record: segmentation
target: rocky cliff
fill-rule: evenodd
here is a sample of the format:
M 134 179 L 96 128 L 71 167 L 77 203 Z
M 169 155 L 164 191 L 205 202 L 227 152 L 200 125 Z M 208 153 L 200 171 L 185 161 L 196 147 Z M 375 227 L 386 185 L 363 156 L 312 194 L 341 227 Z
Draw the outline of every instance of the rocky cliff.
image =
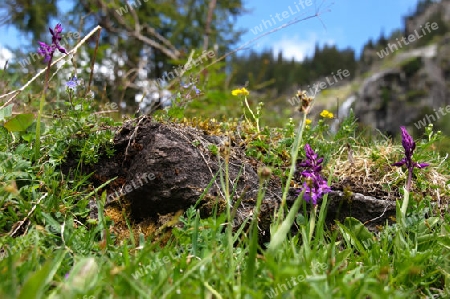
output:
M 390 41 L 389 55 L 385 55 L 376 65 L 377 71 L 368 71 L 368 77 L 363 82 L 357 93 L 354 108 L 355 114 L 361 123 L 390 135 L 394 135 L 398 132 L 398 128 L 403 125 L 411 126 L 415 124 L 416 129 L 421 129 L 420 121 L 426 119 L 427 123 L 434 122 L 448 113 L 444 110 L 450 103 L 450 32 L 440 37 L 436 36 L 424 46 L 417 47 L 420 43 L 418 38 L 400 50 L 395 50 L 394 44 L 400 41 Z M 416 30 L 418 34 L 423 36 L 426 24 L 432 15 L 436 20 L 436 13 L 440 12 L 439 18 L 441 28 L 450 22 L 450 1 L 443 1 L 432 5 L 422 14 L 415 18 L 410 18 L 405 21 L 406 38 Z

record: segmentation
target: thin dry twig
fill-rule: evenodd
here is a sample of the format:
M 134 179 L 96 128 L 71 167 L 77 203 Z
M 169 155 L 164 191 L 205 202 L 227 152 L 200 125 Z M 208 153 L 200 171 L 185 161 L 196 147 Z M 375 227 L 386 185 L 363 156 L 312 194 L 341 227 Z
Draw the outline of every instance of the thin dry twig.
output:
M 10 233 L 10 236 L 12 237 L 16 236 L 15 235 L 24 224 L 25 222 L 26 224 L 29 219 L 29 218 L 36 208 L 45 197 L 47 197 L 48 193 L 45 193 L 44 195 L 40 197 L 36 203 L 32 208 L 25 218 L 21 221 L 19 223 Z
M 117 20 L 125 29 L 129 35 L 133 37 L 147 45 L 159 50 L 172 59 L 177 60 L 182 54 L 166 39 L 157 33 L 155 29 L 148 26 L 149 25 L 143 26 L 140 25 L 138 17 L 133 9 L 127 4 L 130 8 L 130 11 L 133 18 L 135 24 L 134 28 L 130 27 L 122 16 L 118 14 L 113 11 L 109 15 Z M 108 19 L 102 19 L 102 23 L 107 30 L 113 32 L 119 33 L 120 31 L 116 29 L 111 24 Z M 142 30 L 145 27 L 150 34 L 151 33 L 154 37 L 158 39 L 162 44 L 159 43 L 142 34 Z M 112 10 L 115 8 L 108 8 L 108 4 L 101 0 L 97 2 L 102 9 L 107 10 Z
M 368 223 L 373 222 L 383 217 L 385 213 L 389 207 L 389 204 L 388 206 L 386 203 L 385 208 L 381 215 L 372 219 L 368 220 L 369 221 L 364 222 L 364 225 L 367 225 Z
M 88 87 L 86 90 L 85 96 L 89 93 L 92 81 L 93 76 L 94 66 L 96 59 L 99 43 L 101 31 L 102 28 L 101 27 L 98 31 L 96 43 L 96 46 L 94 50 L 94 54 L 93 58 L 91 62 L 90 69 L 90 75 L 89 80 Z
M 124 159 L 122 163 L 122 168 L 127 158 L 128 154 L 128 150 L 130 146 L 132 141 L 134 142 L 134 140 L 137 134 L 137 132 L 139 128 L 140 123 L 145 119 L 147 119 L 147 117 L 145 115 L 141 117 L 140 118 L 137 124 L 136 125 L 134 130 L 128 141 L 128 143 L 127 147 L 125 151 Z
M 214 10 L 216 6 L 216 0 L 212 0 L 209 4 L 205 30 L 204 37 L 204 42 L 203 49 L 206 51 L 208 48 L 209 38 L 211 31 L 211 26 L 213 15 Z

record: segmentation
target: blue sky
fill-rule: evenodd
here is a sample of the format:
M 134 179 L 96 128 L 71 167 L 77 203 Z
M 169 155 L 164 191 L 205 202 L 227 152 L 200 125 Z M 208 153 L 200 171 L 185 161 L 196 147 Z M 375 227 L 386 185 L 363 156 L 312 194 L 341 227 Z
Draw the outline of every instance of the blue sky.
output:
M 395 29 L 403 27 L 403 16 L 415 9 L 418 0 L 310 0 L 310 3 L 306 0 L 244 0 L 244 5 L 250 12 L 238 18 L 236 24 L 237 28 L 249 30 L 237 45 L 241 45 L 258 36 L 295 19 L 313 15 L 317 10 L 322 12 L 319 19 L 315 18 L 299 22 L 262 38 L 251 44 L 248 48 L 258 50 L 273 48 L 276 53 L 281 49 L 286 57 L 292 57 L 300 61 L 306 56 L 312 55 L 316 41 L 321 45 L 328 44 L 334 44 L 340 49 L 351 47 L 359 54 L 363 45 L 369 38 L 377 39 L 383 30 L 387 36 Z M 29 42 L 26 37 L 20 36 L 13 27 L 0 26 L 0 56 L 5 45 L 14 48 Z M 61 0 L 57 4 L 64 7 L 71 1 Z M 254 33 L 256 25 L 260 27 L 263 31 L 258 34 Z
M 271 48 L 277 53 L 280 48 L 286 56 L 301 60 L 305 57 L 313 54 L 315 43 L 324 44 L 334 44 L 340 49 L 351 47 L 359 55 L 365 42 L 370 38 L 377 39 L 382 31 L 388 36 L 394 29 L 403 28 L 403 16 L 414 11 L 419 0 L 313 0 L 308 4 L 306 0 L 278 0 L 274 1 L 244 0 L 245 6 L 253 11 L 237 19 L 237 27 L 250 30 L 244 36 L 241 43 L 248 41 L 257 36 L 251 29 L 255 32 L 255 27 L 261 25 L 264 33 L 295 19 L 313 15 L 317 10 L 323 12 L 320 16 L 320 20 L 315 18 L 299 22 L 262 38 L 257 41 L 249 48 L 257 50 Z M 270 28 L 271 14 L 274 21 Z M 264 28 L 263 19 L 267 28 Z

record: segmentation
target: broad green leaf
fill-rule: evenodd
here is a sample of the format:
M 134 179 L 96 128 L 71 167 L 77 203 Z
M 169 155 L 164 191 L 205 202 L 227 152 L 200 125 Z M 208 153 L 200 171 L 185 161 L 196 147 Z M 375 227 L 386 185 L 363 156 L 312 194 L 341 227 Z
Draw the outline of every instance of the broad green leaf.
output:
M 345 240 L 354 246 L 362 253 L 366 253 L 366 250 L 370 250 L 373 243 L 373 235 L 359 220 L 352 217 L 347 217 L 343 223 L 345 224 L 337 223 L 342 233 Z
M 12 104 L 0 109 L 0 121 L 4 121 L 4 120 L 12 115 L 12 110 L 13 106 Z
M 369 241 L 373 241 L 373 235 L 359 220 L 352 217 L 347 217 L 344 221 L 344 225 L 348 227 L 355 235 L 360 241 L 364 242 Z
M 32 124 L 34 119 L 34 115 L 30 113 L 31 114 L 20 114 L 9 120 L 9 121 L 5 122 L 4 127 L 10 131 L 11 132 L 19 132 L 24 131 Z
M 23 140 L 28 141 L 26 142 L 31 142 L 33 139 L 35 135 L 36 134 L 30 133 L 28 134 L 24 134 L 21 136 Z

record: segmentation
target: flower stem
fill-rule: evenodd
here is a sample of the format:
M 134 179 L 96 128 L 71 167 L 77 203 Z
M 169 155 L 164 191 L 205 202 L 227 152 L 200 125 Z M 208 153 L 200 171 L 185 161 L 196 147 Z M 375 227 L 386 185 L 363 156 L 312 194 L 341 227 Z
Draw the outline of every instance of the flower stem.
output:
M 412 167 L 408 169 L 408 175 L 407 182 L 404 189 L 404 196 L 401 208 L 401 212 L 402 222 L 404 223 L 405 218 L 406 220 L 406 215 L 409 202 L 410 186 L 411 188 L 412 175 L 413 169 Z
M 254 119 L 256 123 L 258 133 L 260 132 L 259 123 L 259 118 L 256 118 L 256 117 L 253 112 L 248 103 L 247 98 L 245 95 L 244 100 L 246 105 L 251 114 Z
M 315 204 L 313 209 L 311 211 L 309 233 L 309 242 L 311 242 L 312 238 L 315 228 L 316 220 L 317 208 L 317 204 Z
M 287 195 L 289 190 L 290 184 L 295 172 L 297 159 L 298 157 L 298 153 L 304 129 L 306 125 L 306 122 L 307 112 L 303 113 L 303 119 L 298 128 L 297 136 L 294 142 L 294 144 L 291 150 L 291 165 L 288 177 L 286 181 L 285 187 L 283 191 L 283 194 L 281 204 L 279 209 L 278 220 L 281 221 L 284 217 L 284 210 L 286 203 Z
M 40 153 L 40 139 L 41 121 L 41 117 L 45 103 L 45 94 L 48 87 L 48 83 L 51 64 L 53 56 L 53 54 L 51 54 L 48 62 L 45 80 L 44 87 L 41 98 L 40 99 L 39 109 L 36 126 L 35 145 L 35 149 L 34 160 L 37 161 Z
M 403 220 L 406 219 L 406 214 L 409 202 L 409 191 L 406 187 L 404 190 L 404 196 L 401 208 L 401 212 Z
M 408 176 L 406 186 L 407 191 L 409 192 L 410 190 L 412 180 L 413 168 L 414 167 L 409 167 L 408 172 Z

